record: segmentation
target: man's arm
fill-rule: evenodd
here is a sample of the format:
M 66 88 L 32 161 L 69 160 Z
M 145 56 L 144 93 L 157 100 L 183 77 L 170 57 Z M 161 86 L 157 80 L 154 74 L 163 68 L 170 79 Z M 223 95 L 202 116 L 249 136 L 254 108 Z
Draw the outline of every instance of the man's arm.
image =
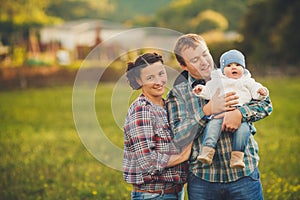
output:
M 243 106 L 242 106 L 235 110 L 234 111 L 226 112 L 223 121 L 222 130 L 233 132 L 237 130 L 240 125 L 241 122 L 255 122 L 268 116 L 272 113 L 273 107 L 272 109 L 272 104 L 269 96 L 266 99 L 262 100 L 252 100 L 248 103 Z
M 195 95 L 186 91 L 188 93 L 184 94 L 173 88 L 169 93 L 167 99 L 167 105 L 169 121 L 170 125 L 173 135 L 173 140 L 176 146 L 181 148 L 187 146 L 191 142 L 192 142 L 197 135 L 202 132 L 206 124 L 205 116 L 203 112 L 200 104 L 198 101 L 199 97 L 192 97 Z M 184 97 L 187 97 L 183 99 L 183 95 L 188 95 Z
M 248 103 L 247 103 L 243 106 L 238 108 L 242 115 L 242 122 L 255 122 L 268 116 L 272 113 L 273 110 L 272 103 L 269 96 L 266 99 L 262 100 L 252 100 Z

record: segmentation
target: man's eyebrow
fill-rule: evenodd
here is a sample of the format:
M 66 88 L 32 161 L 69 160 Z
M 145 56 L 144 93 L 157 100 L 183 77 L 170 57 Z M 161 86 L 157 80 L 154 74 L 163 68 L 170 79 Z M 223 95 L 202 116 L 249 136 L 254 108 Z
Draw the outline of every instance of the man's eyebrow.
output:
M 208 51 L 207 47 L 202 53 L 203 54 L 207 53 Z

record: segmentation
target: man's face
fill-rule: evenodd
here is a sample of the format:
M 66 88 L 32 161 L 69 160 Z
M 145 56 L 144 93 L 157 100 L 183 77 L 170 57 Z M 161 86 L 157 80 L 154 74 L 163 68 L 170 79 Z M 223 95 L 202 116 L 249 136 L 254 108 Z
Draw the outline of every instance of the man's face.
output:
M 211 55 L 205 43 L 204 42 L 200 42 L 198 46 L 196 48 L 190 47 L 186 48 L 182 50 L 181 55 L 183 58 L 186 64 L 186 66 L 181 66 L 183 69 L 189 71 L 190 75 L 194 78 L 197 79 L 201 79 L 210 80 L 210 74 L 214 67 L 214 63 Z

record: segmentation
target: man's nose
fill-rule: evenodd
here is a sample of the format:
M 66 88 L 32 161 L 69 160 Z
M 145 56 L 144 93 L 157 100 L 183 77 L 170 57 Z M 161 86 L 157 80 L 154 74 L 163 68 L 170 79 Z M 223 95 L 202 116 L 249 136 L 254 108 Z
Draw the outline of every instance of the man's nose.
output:
M 204 57 L 200 57 L 200 65 L 203 66 L 207 66 L 208 62 Z

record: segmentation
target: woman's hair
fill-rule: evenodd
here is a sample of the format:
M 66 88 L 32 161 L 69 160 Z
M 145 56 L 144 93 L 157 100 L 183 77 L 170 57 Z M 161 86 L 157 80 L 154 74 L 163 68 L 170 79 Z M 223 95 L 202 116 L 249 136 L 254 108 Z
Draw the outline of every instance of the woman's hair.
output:
M 163 64 L 163 61 L 162 56 L 161 56 L 156 53 L 146 53 L 144 54 L 139 56 L 135 61 L 136 62 L 128 62 L 126 72 L 126 76 L 130 85 L 132 88 L 132 89 L 136 90 L 141 88 L 141 86 L 137 81 L 139 78 L 140 80 L 141 70 L 151 64 L 155 63 L 159 61 Z
M 175 56 L 177 60 L 180 64 L 181 65 L 186 66 L 186 64 L 182 56 L 181 55 L 182 51 L 186 49 L 191 47 L 195 49 L 199 44 L 199 43 L 204 42 L 202 43 L 206 44 L 205 40 L 200 36 L 199 35 L 190 33 L 190 34 L 183 35 L 180 37 L 178 39 L 175 45 L 174 52 Z

